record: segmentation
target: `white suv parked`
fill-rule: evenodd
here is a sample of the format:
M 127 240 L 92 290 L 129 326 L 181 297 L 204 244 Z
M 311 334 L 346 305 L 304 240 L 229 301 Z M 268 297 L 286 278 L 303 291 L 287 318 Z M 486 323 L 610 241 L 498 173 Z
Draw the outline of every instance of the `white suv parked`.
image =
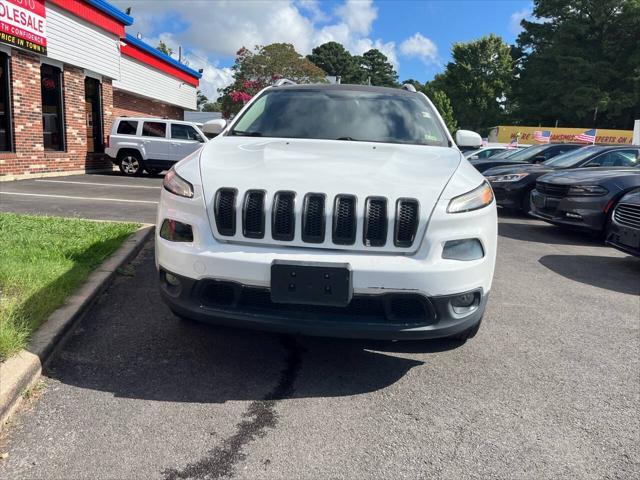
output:
M 140 175 L 144 169 L 151 174 L 156 174 L 169 169 L 173 164 L 198 150 L 208 139 L 195 123 L 181 121 L 150 118 L 119 117 L 114 120 L 108 140 L 108 147 L 105 152 L 125 175 Z
M 206 131 L 217 126 L 223 131 L 198 151 L 174 166 L 165 177 L 157 216 L 156 255 L 162 297 L 176 315 L 218 324 L 318 335 L 394 339 L 450 337 L 466 340 L 477 333 L 491 287 L 496 254 L 497 228 L 496 206 L 490 185 L 462 155 L 428 97 L 410 90 L 348 85 L 286 85 L 266 88 L 253 98 L 228 126 L 220 119 L 203 126 Z M 482 139 L 473 132 L 458 131 L 458 145 L 479 145 Z

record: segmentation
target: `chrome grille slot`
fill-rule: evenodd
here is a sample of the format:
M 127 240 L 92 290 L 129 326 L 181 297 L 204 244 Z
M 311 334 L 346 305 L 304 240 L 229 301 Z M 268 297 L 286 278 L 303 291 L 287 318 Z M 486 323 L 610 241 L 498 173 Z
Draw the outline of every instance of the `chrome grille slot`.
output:
M 265 192 L 260 190 L 250 190 L 246 192 L 244 200 L 242 216 L 243 224 L 243 235 L 248 238 L 253 238 L 260 239 L 264 237 L 265 229 L 265 217 L 264 208 Z
M 636 229 L 640 229 L 640 205 L 628 204 L 618 204 L 614 211 L 614 220 L 619 224 L 623 226 L 630 227 Z
M 295 233 L 295 215 L 294 211 L 295 201 L 295 193 L 288 191 L 278 191 L 274 197 L 272 215 L 272 237 L 276 240 L 289 241 L 293 240 Z
M 419 204 L 417 200 L 413 199 L 398 199 L 396 203 L 396 212 L 394 238 L 394 246 L 406 248 L 411 246 L 415 240 L 419 219 Z
M 310 193 L 305 196 L 302 217 L 302 241 L 310 243 L 320 243 L 324 242 L 325 234 L 325 194 Z
M 229 188 L 221 188 L 216 193 L 214 201 L 214 215 L 218 231 L 220 235 L 229 236 L 234 236 L 236 231 L 236 211 L 235 206 L 236 202 L 237 190 Z
M 333 218 L 333 230 L 332 235 L 333 243 L 343 245 L 351 245 L 355 242 L 356 230 L 356 199 L 354 195 L 336 195 L 335 200 Z
M 372 246 L 376 247 L 385 246 L 387 234 L 387 199 L 380 197 L 367 197 L 365 204 L 364 229 L 363 236 L 363 242 L 365 246 Z

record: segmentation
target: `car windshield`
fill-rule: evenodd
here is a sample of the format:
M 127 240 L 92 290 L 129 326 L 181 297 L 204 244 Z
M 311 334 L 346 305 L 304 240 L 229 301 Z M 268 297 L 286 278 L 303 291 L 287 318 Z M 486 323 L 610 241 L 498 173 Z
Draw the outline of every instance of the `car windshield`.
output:
M 507 149 L 496 154 L 491 156 L 491 160 L 500 159 L 504 159 L 510 157 L 515 154 L 523 150 L 520 148 L 510 148 L 512 149 Z
M 228 135 L 311 139 L 322 139 L 444 146 L 448 146 L 449 142 L 434 111 L 421 95 L 345 88 L 279 88 L 273 88 L 266 91 L 244 112 Z
M 532 157 L 536 155 L 549 146 L 547 145 L 536 145 L 524 149 L 513 154 L 509 156 L 509 160 L 518 161 L 527 161 Z
M 601 148 L 596 146 L 587 146 L 585 147 L 576 149 L 559 155 L 549 160 L 542 162 L 544 165 L 559 168 L 568 168 L 574 166 L 595 153 L 601 150 Z

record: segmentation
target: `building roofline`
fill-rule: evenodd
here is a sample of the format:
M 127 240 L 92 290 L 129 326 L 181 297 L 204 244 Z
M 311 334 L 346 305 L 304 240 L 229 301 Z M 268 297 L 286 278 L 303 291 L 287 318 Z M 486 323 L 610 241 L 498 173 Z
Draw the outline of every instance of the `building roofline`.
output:
M 97 9 L 105 13 L 123 24 L 123 25 L 128 26 L 132 25 L 134 21 L 133 17 L 128 15 L 104 0 L 86 0 L 88 3 Z
M 127 33 L 124 39 L 124 41 L 163 61 L 181 70 L 191 76 L 198 79 L 202 78 L 202 74 L 194 70 L 179 62 L 148 44 Z M 97 0 L 90 0 L 95 1 Z

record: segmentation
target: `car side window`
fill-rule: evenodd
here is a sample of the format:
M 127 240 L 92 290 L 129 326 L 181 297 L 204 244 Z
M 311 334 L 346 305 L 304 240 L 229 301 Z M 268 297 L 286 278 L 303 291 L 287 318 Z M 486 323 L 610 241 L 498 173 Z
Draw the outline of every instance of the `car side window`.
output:
M 171 124 L 171 138 L 174 139 L 188 140 L 197 141 L 203 141 L 201 137 L 193 127 L 189 125 L 179 124 Z
M 613 166 L 632 167 L 637 165 L 636 152 L 635 150 L 619 150 L 605 153 L 595 158 L 586 164 L 586 166 L 594 167 L 595 166 L 606 166 L 604 167 Z
M 151 137 L 159 137 L 164 138 L 166 135 L 166 123 L 162 122 L 144 122 L 142 130 L 142 136 Z
M 117 134 L 126 135 L 136 135 L 137 131 L 138 123 L 137 121 L 127 120 L 120 120 L 117 130 Z

